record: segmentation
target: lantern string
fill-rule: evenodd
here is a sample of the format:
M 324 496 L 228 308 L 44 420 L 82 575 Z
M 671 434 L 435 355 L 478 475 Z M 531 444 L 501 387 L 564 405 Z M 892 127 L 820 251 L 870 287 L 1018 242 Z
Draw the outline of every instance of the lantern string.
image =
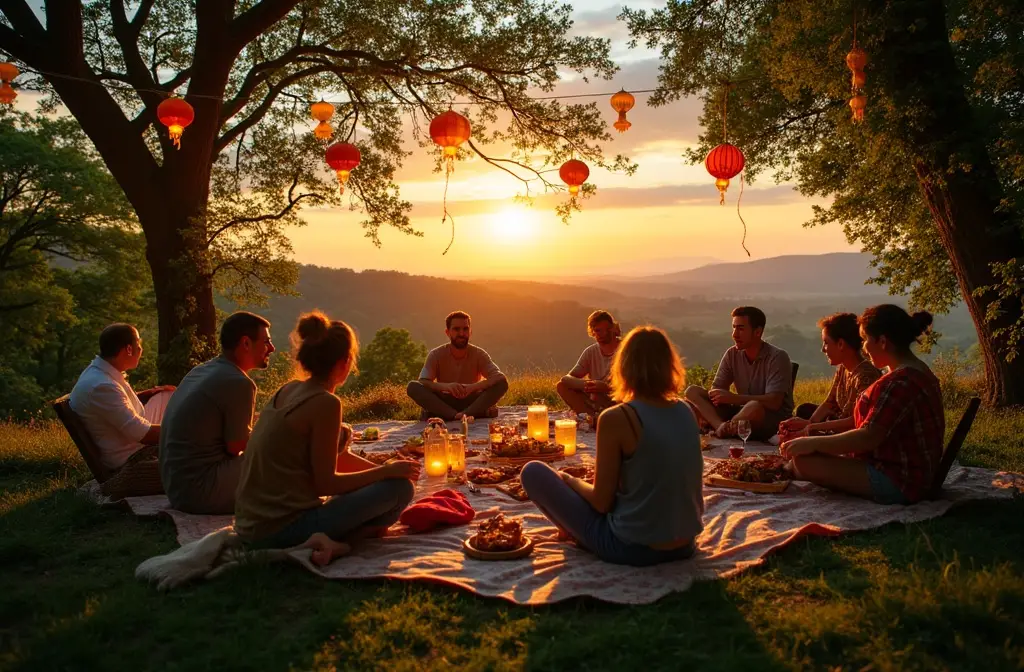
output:
M 442 256 L 446 255 L 454 241 L 455 231 L 455 225 L 454 218 L 447 212 L 447 194 L 450 178 L 451 170 L 447 170 L 446 175 L 445 186 L 443 198 L 443 209 L 442 226 L 447 218 L 451 220 L 451 237 L 448 245 L 443 252 Z
M 741 246 L 747 254 L 749 259 L 751 255 L 745 244 L 745 240 L 747 235 L 747 226 L 742 216 L 740 209 L 740 205 L 743 193 L 744 183 L 744 173 L 741 172 L 740 177 L 740 182 L 741 186 L 737 201 L 737 214 L 743 226 L 743 236 L 741 242 Z

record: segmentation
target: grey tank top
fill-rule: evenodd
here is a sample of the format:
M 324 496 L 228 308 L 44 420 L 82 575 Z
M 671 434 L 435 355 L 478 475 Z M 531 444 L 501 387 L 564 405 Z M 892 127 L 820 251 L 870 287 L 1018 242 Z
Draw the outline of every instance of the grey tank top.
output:
M 640 434 L 635 452 L 623 460 L 620 470 L 620 483 L 614 506 L 608 517 L 611 531 L 623 541 L 647 546 L 665 544 L 694 538 L 703 528 L 703 462 L 698 425 L 691 410 L 681 401 L 667 407 L 657 407 L 635 400 L 627 404 L 635 411 L 641 423 Z

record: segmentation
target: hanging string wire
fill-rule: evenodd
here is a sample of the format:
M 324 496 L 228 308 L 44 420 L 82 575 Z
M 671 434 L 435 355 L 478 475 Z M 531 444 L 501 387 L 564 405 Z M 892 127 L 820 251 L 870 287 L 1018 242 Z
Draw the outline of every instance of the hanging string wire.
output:
M 748 258 L 751 257 L 751 253 L 747 248 L 745 244 L 745 240 L 747 236 L 747 226 L 740 211 L 740 205 L 743 193 L 745 180 L 744 175 L 741 171 L 740 178 L 740 192 L 737 201 L 737 214 L 743 226 L 743 236 L 741 240 L 741 246 L 748 256 Z
M 446 255 L 454 241 L 455 233 L 455 226 L 454 217 L 450 215 L 447 209 L 447 194 L 451 172 L 453 171 L 449 168 L 446 172 L 446 176 L 445 187 L 443 197 L 443 215 L 441 223 L 443 225 L 446 219 L 451 219 L 451 237 L 448 245 L 443 252 L 442 256 Z

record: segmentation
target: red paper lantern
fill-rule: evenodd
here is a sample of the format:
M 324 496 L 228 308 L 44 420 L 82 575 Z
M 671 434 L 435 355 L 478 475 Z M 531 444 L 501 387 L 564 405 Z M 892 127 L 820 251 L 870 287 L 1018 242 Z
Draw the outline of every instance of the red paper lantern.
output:
M 327 148 L 325 158 L 329 166 L 336 171 L 340 187 L 340 193 L 344 194 L 344 187 L 352 170 L 360 164 L 361 156 L 359 149 L 350 143 L 341 142 L 332 144 Z
M 856 124 L 862 122 L 864 119 L 867 100 L 865 95 L 861 94 L 856 94 L 848 102 L 853 114 L 853 120 Z
M 867 61 L 867 55 L 865 51 L 859 47 L 855 45 L 847 55 L 846 58 L 846 62 L 849 69 L 854 72 L 861 71 L 865 68 Z
M 729 184 L 729 180 L 734 177 L 742 171 L 745 163 L 745 159 L 742 152 L 733 145 L 725 143 L 716 147 L 709 152 L 705 160 L 706 169 L 716 180 L 716 186 L 720 192 L 720 204 L 724 205 L 726 192 Z
M 0 62 L 0 81 L 3 81 L 0 85 L 0 103 L 8 104 L 12 104 L 18 95 L 14 89 L 10 86 L 10 82 L 14 80 L 20 73 L 19 69 L 13 64 L 6 62 Z
M 454 168 L 454 159 L 457 153 L 458 147 L 469 139 L 471 135 L 471 126 L 469 120 L 452 110 L 448 110 L 434 118 L 430 124 L 429 130 L 431 137 L 435 143 L 443 148 L 444 158 L 447 164 L 447 172 L 452 172 Z
M 157 116 L 161 123 L 168 127 L 169 136 L 175 146 L 180 150 L 180 141 L 184 128 L 190 125 L 194 119 L 194 111 L 191 105 L 181 98 L 175 97 L 170 97 L 161 102 L 157 109 Z
M 630 128 L 631 124 L 626 117 L 626 113 L 634 106 L 635 102 L 634 96 L 623 89 L 612 96 L 610 101 L 612 108 L 618 112 L 618 119 L 613 125 L 620 133 L 624 132 Z
M 584 162 L 574 159 L 570 159 L 560 167 L 559 174 L 562 180 L 568 185 L 570 194 L 574 195 L 578 193 L 581 185 L 584 184 L 589 176 L 589 168 Z

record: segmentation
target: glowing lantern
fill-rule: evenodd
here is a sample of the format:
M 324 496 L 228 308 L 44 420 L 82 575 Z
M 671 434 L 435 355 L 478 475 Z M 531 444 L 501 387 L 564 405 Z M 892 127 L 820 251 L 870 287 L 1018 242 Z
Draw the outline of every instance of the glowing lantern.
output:
M 849 100 L 849 105 L 853 113 L 853 120 L 858 123 L 863 121 L 865 114 L 866 102 L 867 104 L 866 96 L 862 94 L 856 94 Z
M 863 71 L 856 71 L 852 73 L 851 79 L 851 83 L 852 89 L 857 90 L 855 89 L 863 88 L 866 82 L 866 78 Z
M 9 84 L 20 74 L 19 69 L 13 64 L 5 62 L 0 62 L 0 80 L 2 80 L 2 84 L 0 84 L 0 103 L 8 104 L 12 104 L 18 95 Z
M 349 143 L 340 142 L 332 144 L 327 148 L 325 159 L 329 166 L 336 171 L 340 187 L 340 193 L 344 194 L 344 187 L 352 170 L 360 164 L 361 156 L 359 149 L 355 146 Z
M 736 146 L 725 143 L 712 149 L 706 157 L 705 162 L 706 169 L 716 180 L 715 184 L 720 193 L 720 204 L 725 205 L 725 196 L 730 180 L 742 171 L 745 161 L 743 154 Z
M 569 193 L 574 196 L 578 193 L 581 185 L 584 184 L 589 176 L 589 168 L 584 162 L 574 159 L 570 159 L 561 166 L 559 172 L 560 177 L 569 187 Z
M 311 105 L 310 111 L 313 119 L 320 122 L 314 130 L 315 137 L 322 140 L 329 140 L 333 134 L 333 129 L 328 122 L 332 117 L 335 111 L 334 106 L 322 100 Z
M 175 97 L 170 97 L 161 102 L 157 109 L 157 116 L 161 123 L 168 127 L 169 136 L 175 146 L 180 150 L 180 141 L 184 128 L 190 125 L 194 119 L 194 111 L 191 105 L 181 98 Z
M 626 113 L 633 108 L 635 101 L 635 97 L 623 89 L 612 96 L 610 101 L 612 108 L 618 112 L 618 119 L 613 125 L 620 133 L 624 132 L 630 128 L 631 124 L 626 117 Z
M 447 173 L 454 171 L 454 159 L 457 153 L 458 147 L 469 139 L 471 134 L 471 126 L 469 120 L 452 110 L 448 110 L 434 118 L 430 124 L 429 130 L 431 137 L 435 143 L 443 148 L 444 158 L 447 163 Z
M 849 69 L 854 72 L 862 71 L 866 65 L 867 61 L 867 55 L 865 51 L 859 47 L 855 45 L 847 55 L 846 58 L 846 62 Z

